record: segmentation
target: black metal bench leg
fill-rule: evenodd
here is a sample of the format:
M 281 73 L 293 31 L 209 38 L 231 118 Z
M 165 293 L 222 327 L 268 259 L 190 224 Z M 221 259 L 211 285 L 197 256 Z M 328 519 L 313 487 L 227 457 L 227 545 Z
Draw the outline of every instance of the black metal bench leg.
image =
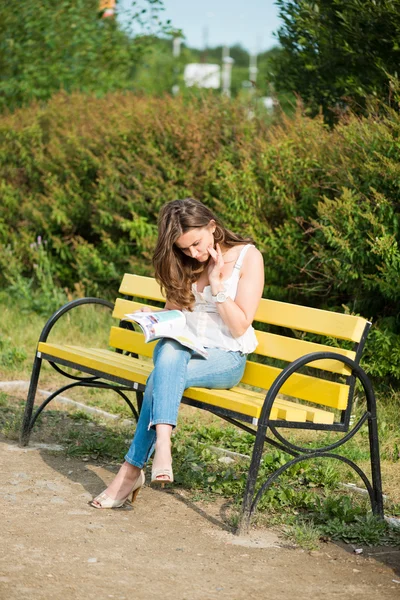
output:
M 369 417 L 368 422 L 370 450 L 372 484 L 374 492 L 374 497 L 375 501 L 372 509 L 374 514 L 379 517 L 384 518 L 381 472 L 380 461 L 378 432 L 376 415 Z
M 237 531 L 236 530 L 237 535 L 243 535 L 247 534 L 250 526 L 250 520 L 252 512 L 252 503 L 254 495 L 257 479 L 260 464 L 265 440 L 266 434 L 266 426 L 259 426 L 257 432 L 253 450 L 252 457 L 247 479 L 241 514 L 239 520 Z
M 20 446 L 26 446 L 29 442 L 30 435 L 32 427 L 32 414 L 38 383 L 42 363 L 42 359 L 36 355 L 33 366 L 29 389 L 25 409 L 21 431 L 20 442 Z
M 137 401 L 137 405 L 139 416 L 141 411 L 143 402 L 143 392 L 137 391 L 136 394 Z
M 367 376 L 363 373 L 362 383 L 366 394 L 367 404 L 367 408 L 369 412 L 368 421 L 369 444 L 370 448 L 371 475 L 374 499 L 372 506 L 373 513 L 377 516 L 383 519 L 384 517 L 382 486 L 380 461 L 378 429 L 377 422 L 377 416 L 376 399 L 373 388 Z

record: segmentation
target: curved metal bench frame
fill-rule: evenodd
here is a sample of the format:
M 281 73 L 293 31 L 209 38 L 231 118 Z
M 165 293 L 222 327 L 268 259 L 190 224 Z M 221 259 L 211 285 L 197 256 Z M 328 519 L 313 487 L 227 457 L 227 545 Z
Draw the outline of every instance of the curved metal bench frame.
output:
M 62 369 L 56 364 L 50 360 L 47 360 L 53 369 L 67 378 L 73 380 L 73 382 L 63 386 L 51 394 L 44 400 L 33 414 L 34 403 L 43 359 L 36 351 L 22 425 L 20 440 L 20 445 L 25 446 L 28 444 L 32 428 L 45 407 L 56 397 L 69 389 L 80 386 L 83 387 L 91 387 L 111 390 L 117 393 L 128 405 L 136 421 L 138 420 L 138 411 L 125 393 L 135 391 L 137 398 L 139 412 L 141 405 L 143 392 L 121 384 L 116 385 L 101 380 L 101 375 L 84 376 L 72 375 Z M 40 335 L 38 343 L 46 342 L 51 331 L 58 320 L 65 314 L 76 307 L 88 304 L 92 304 L 103 306 L 113 311 L 115 305 L 107 300 L 91 297 L 75 299 L 67 303 L 53 314 L 46 323 Z M 77 370 L 80 365 L 76 365 Z
M 255 435 L 255 440 L 242 508 L 242 513 L 238 529 L 239 533 L 246 533 L 249 528 L 251 519 L 262 496 L 282 473 L 292 466 L 302 461 L 318 458 L 333 458 L 346 463 L 360 476 L 365 485 L 368 492 L 373 513 L 383 519 L 383 503 L 376 407 L 376 398 L 370 381 L 364 370 L 353 359 L 330 352 L 315 352 L 306 355 L 294 361 L 285 367 L 275 380 L 266 395 L 262 410 Z M 311 362 L 324 359 L 331 359 L 347 364 L 352 370 L 352 374 L 361 382 L 366 398 L 366 410 L 356 423 L 346 435 L 335 443 L 318 448 L 308 448 L 295 445 L 278 433 L 275 426 L 268 423 L 273 404 L 283 385 L 291 375 Z M 366 421 L 368 422 L 372 483 L 364 472 L 351 460 L 339 454 L 329 452 L 341 446 L 354 436 Z M 294 457 L 272 474 L 261 486 L 256 493 L 255 488 L 265 442 L 269 443 Z M 279 442 L 268 437 L 267 433 L 268 427 Z

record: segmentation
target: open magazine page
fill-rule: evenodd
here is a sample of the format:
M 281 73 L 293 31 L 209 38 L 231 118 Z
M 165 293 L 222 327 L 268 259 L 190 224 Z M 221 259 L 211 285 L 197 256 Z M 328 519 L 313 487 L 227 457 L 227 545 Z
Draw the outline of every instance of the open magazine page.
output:
M 194 335 L 186 328 L 185 328 L 183 332 L 177 335 L 173 335 L 165 336 L 174 339 L 183 345 L 187 347 L 203 357 L 204 358 L 208 358 L 208 353 L 206 349 L 199 343 Z
M 127 315 L 123 318 L 137 322 L 143 330 L 146 342 L 161 337 L 167 336 L 172 333 L 177 333 L 184 329 L 186 325 L 186 320 L 184 314 L 177 310 L 172 310 L 166 311 L 143 312 L 139 311 Z
M 141 328 L 144 334 L 146 343 L 164 337 L 174 339 L 186 347 L 191 349 L 203 357 L 208 359 L 208 352 L 198 341 L 194 335 L 190 332 L 186 325 L 186 320 L 184 314 L 178 310 L 168 310 L 164 311 L 144 312 L 138 311 L 134 313 L 124 315 L 124 319 L 137 323 Z

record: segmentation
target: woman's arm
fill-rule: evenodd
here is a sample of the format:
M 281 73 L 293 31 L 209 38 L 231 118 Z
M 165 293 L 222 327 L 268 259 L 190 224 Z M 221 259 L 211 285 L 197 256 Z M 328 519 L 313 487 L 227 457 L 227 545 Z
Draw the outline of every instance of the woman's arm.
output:
M 216 303 L 217 309 L 224 322 L 228 327 L 233 337 L 239 337 L 244 334 L 253 321 L 258 306 L 263 293 L 264 279 L 264 267 L 262 255 L 254 246 L 247 251 L 241 270 L 241 275 L 235 300 L 229 298 L 223 303 Z M 209 274 L 212 295 L 216 296 L 219 291 L 223 291 L 223 285 L 221 281 L 221 270 L 224 263 L 221 251 L 218 245 L 217 251 L 209 252 L 214 260 L 215 266 Z

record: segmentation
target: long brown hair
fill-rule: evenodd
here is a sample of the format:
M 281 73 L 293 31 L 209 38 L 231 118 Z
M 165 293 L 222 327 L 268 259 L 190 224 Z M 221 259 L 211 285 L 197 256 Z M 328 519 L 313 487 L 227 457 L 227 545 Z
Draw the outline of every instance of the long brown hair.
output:
M 191 257 L 186 255 L 176 246 L 176 242 L 181 235 L 194 228 L 206 228 L 213 219 L 215 223 L 214 242 L 229 248 L 244 243 L 253 243 L 253 239 L 240 237 L 224 227 L 221 221 L 209 208 L 199 201 L 192 198 L 186 198 L 182 200 L 176 200 L 166 203 L 161 209 L 158 220 L 158 239 L 153 258 L 153 263 L 155 270 L 155 277 L 168 301 L 184 309 L 189 309 L 195 300 L 192 291 L 192 285 L 208 265 L 209 259 L 204 263 L 200 263 Z

